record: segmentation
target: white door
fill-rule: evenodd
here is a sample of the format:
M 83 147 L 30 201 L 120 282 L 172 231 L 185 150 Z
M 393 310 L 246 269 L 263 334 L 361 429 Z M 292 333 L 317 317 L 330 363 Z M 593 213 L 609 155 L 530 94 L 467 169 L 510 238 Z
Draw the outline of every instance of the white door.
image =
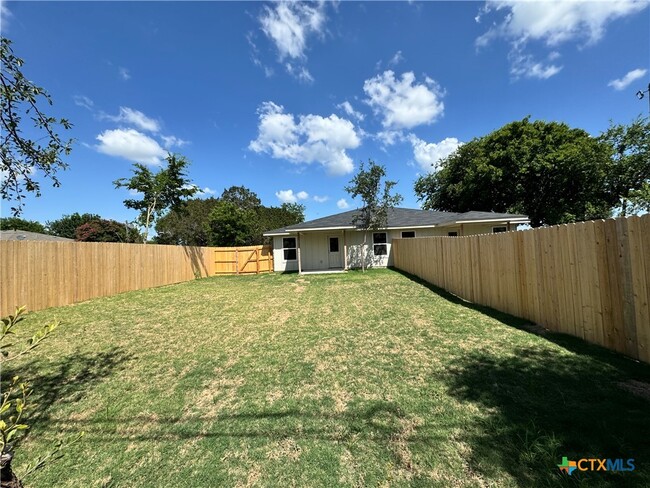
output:
M 340 248 L 339 241 L 339 237 L 335 236 L 329 236 L 328 239 L 328 254 L 329 268 L 341 268 Z

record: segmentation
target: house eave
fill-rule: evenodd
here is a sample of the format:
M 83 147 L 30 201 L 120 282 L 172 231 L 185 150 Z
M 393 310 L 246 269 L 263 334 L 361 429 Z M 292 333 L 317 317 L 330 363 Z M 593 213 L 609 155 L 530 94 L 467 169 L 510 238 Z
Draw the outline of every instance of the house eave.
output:
M 508 223 L 513 224 L 525 224 L 530 222 L 530 220 L 526 218 L 516 218 L 512 219 L 504 218 L 499 219 L 492 219 L 470 220 L 460 220 L 442 223 L 438 227 L 446 227 L 459 225 L 464 224 L 479 224 L 483 223 L 506 224 Z

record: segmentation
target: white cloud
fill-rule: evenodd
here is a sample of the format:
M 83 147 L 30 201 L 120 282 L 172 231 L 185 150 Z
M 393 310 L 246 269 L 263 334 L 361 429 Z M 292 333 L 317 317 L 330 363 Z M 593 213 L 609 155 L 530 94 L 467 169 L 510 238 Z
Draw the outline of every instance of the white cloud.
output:
M 314 79 L 306 67 L 302 66 L 295 66 L 290 63 L 286 63 L 285 67 L 286 67 L 287 72 L 293 76 L 300 81 L 306 83 L 313 83 Z
M 265 6 L 259 18 L 262 31 L 274 44 L 278 52 L 279 61 L 283 63 L 288 73 L 303 82 L 309 83 L 313 82 L 313 78 L 309 71 L 301 64 L 307 61 L 306 51 L 309 38 L 314 35 L 322 36 L 325 28 L 326 17 L 325 12 L 325 2 L 312 3 L 300 2 L 277 2 L 273 7 Z M 255 64 L 262 66 L 257 51 L 257 47 L 253 44 L 253 55 Z M 288 59 L 292 61 L 284 63 Z M 269 72 L 265 66 L 265 72 Z
M 294 193 L 294 191 L 290 189 L 286 190 L 280 190 L 275 193 L 276 197 L 283 203 L 296 203 L 300 200 L 305 200 L 309 198 L 308 192 L 302 191 L 297 192 L 299 193 Z
M 364 82 L 364 91 L 368 97 L 365 101 L 370 105 L 375 113 L 383 117 L 382 124 L 384 128 L 393 130 L 408 129 L 419 125 L 432 123 L 443 114 L 444 105 L 441 99 L 445 95 L 437 83 L 429 77 L 425 77 L 425 83 L 421 84 L 416 83 L 414 72 L 406 72 L 402 74 L 400 79 L 396 79 L 393 71 L 389 70 Z
M 304 59 L 307 46 L 307 40 L 310 35 L 322 33 L 326 19 L 324 11 L 324 3 L 316 4 L 293 2 L 278 2 L 273 8 L 266 6 L 259 19 L 263 31 L 268 38 L 273 41 L 278 51 L 280 60 L 289 59 Z
M 7 2 L 3 0 L 0 0 L 0 25 L 2 25 L 2 29 L 6 32 L 9 22 L 9 20 L 13 15 L 6 5 Z
M 484 34 L 476 39 L 476 47 L 483 47 L 500 38 L 511 43 L 511 73 L 516 77 L 524 76 L 545 79 L 558 73 L 562 66 L 548 65 L 535 61 L 528 55 L 523 54 L 524 49 L 529 42 L 538 42 L 552 48 L 571 41 L 586 45 L 596 44 L 604 35 L 608 24 L 616 19 L 635 14 L 647 7 L 648 1 L 622 0 L 594 0 L 590 1 L 578 0 L 550 1 L 496 0 L 488 0 L 475 19 L 479 22 L 492 13 L 499 17 Z
M 394 66 L 398 64 L 404 60 L 404 58 L 401 50 L 398 50 L 389 61 L 388 64 L 390 66 Z
M 341 198 L 341 199 L 337 201 L 337 207 L 340 209 L 348 209 L 350 206 L 344 198 Z
M 462 144 L 457 138 L 446 138 L 437 143 L 428 143 L 420 139 L 413 134 L 409 134 L 408 139 L 412 146 L 415 160 L 424 171 L 431 172 L 436 171 L 439 167 L 440 161 L 455 152 Z
M 181 147 L 189 144 L 189 141 L 184 140 L 172 135 L 169 136 L 161 135 L 161 139 L 163 140 L 163 144 L 166 149 L 176 146 L 177 147 Z
M 647 73 L 647 69 L 636 69 L 627 73 L 624 77 L 610 81 L 607 85 L 614 88 L 615 90 L 620 91 L 626 88 L 633 82 L 642 77 Z
M 168 154 L 155 140 L 140 132 L 134 129 L 116 129 L 114 130 L 107 130 L 98 135 L 96 139 L 101 143 L 95 147 L 100 152 L 105 154 L 124 158 L 131 161 L 146 164 L 151 164 L 155 165 L 160 164 L 160 160 Z
M 360 139 L 356 132 L 353 123 L 334 114 L 327 117 L 316 115 L 301 115 L 296 118 L 293 114 L 284 113 L 284 108 L 272 102 L 265 102 L 260 107 L 258 111 L 259 116 L 258 137 L 249 143 L 249 149 L 257 153 L 266 153 L 277 159 L 284 159 L 295 164 L 304 164 L 319 163 L 324 166 L 329 174 L 336 175 L 346 174 L 352 172 L 354 168 L 351 158 L 347 155 L 346 150 L 353 149 L 360 145 Z
M 519 42 L 534 40 L 542 41 L 549 46 L 555 46 L 571 40 L 577 40 L 591 44 L 600 40 L 606 31 L 606 25 L 613 20 L 639 12 L 649 5 L 647 1 L 613 0 L 600 0 L 584 1 L 580 0 L 546 1 L 497 0 L 488 0 L 478 18 L 491 12 L 502 12 L 504 16 L 500 23 L 496 23 L 476 41 L 478 46 L 486 45 L 495 38 L 502 37 Z
M 192 184 L 187 184 L 182 186 L 185 189 L 191 189 L 193 188 L 197 190 L 194 196 L 199 197 L 209 195 L 215 195 L 216 191 L 209 188 L 210 187 L 204 187 L 202 190 L 199 186 Z
M 329 197 L 327 196 L 322 196 L 314 195 L 313 200 L 319 203 L 323 203 L 329 200 Z
M 111 121 L 135 126 L 138 129 L 155 133 L 160 132 L 160 125 L 158 121 L 147 116 L 143 113 L 137 110 L 126 107 L 120 107 L 119 114 L 114 116 L 106 114 L 100 114 L 100 118 L 111 120 Z
M 403 137 L 402 131 L 386 130 L 388 131 L 381 131 L 377 133 L 374 137 L 381 142 L 382 146 L 389 146 L 394 144 L 397 142 L 402 141 Z
M 342 109 L 348 116 L 352 117 L 358 121 L 362 121 L 364 119 L 364 115 L 360 112 L 355 110 L 350 103 L 346 100 L 340 104 L 336 105 L 336 108 Z
M 518 48 L 513 48 L 508 56 L 511 64 L 510 69 L 510 73 L 514 79 L 525 78 L 547 79 L 559 73 L 563 67 L 558 65 L 539 61 L 535 61 L 531 55 L 525 54 Z M 558 53 L 554 52 L 548 57 L 549 61 L 557 59 Z
M 75 104 L 76 105 L 85 108 L 92 111 L 94 108 L 94 102 L 89 98 L 85 96 L 81 95 L 76 95 L 72 97 Z
M 128 69 L 123 67 L 119 67 L 118 72 L 122 80 L 126 81 L 130 79 L 131 77 L 130 73 Z

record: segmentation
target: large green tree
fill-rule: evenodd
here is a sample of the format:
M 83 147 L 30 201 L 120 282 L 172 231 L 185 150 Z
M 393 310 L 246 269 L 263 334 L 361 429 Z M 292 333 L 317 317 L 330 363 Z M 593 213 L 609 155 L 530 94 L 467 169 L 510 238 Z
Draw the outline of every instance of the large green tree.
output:
M 606 184 L 611 163 L 609 146 L 581 129 L 574 129 L 563 123 L 538 121 L 531 122 L 528 118 L 510 123 L 486 136 L 474 139 L 459 148 L 442 162 L 440 171 L 418 178 L 415 184 L 415 193 L 423 203 L 423 208 L 459 212 L 474 210 L 519 213 L 529 215 L 532 226 L 549 225 L 608 217 L 614 199 Z
M 650 118 L 637 117 L 630 125 L 613 124 L 600 136 L 600 140 L 612 147 L 612 162 L 608 180 L 609 190 L 616 198 L 614 209 L 615 213 L 623 216 L 635 213 L 639 211 L 650 211 Z
M 0 230 L 19 230 L 46 234 L 47 233 L 45 228 L 40 222 L 27 220 L 21 218 L 15 217 L 9 217 L 7 218 L 0 218 Z
M 391 194 L 393 188 L 398 182 L 385 180 L 386 172 L 385 167 L 369 159 L 367 169 L 362 162 L 358 172 L 345 188 L 352 198 L 360 197 L 363 205 L 354 219 L 355 224 L 364 230 L 363 253 L 365 253 L 368 231 L 381 229 L 386 227 L 389 210 L 401 203 L 403 197 L 399 194 Z M 361 258 L 363 271 L 365 269 L 366 255 L 362 254 Z
M 113 182 L 116 188 L 125 188 L 139 194 L 139 198 L 128 199 L 124 200 L 124 205 L 128 208 L 140 211 L 136 222 L 143 228 L 143 242 L 147 242 L 150 229 L 157 219 L 167 211 L 181 208 L 182 203 L 197 192 L 197 187 L 190 182 L 185 172 L 189 162 L 185 157 L 169 153 L 166 159 L 167 166 L 155 173 L 143 164 L 135 163 L 132 177 L 119 179 Z
M 255 210 L 243 208 L 232 202 L 226 201 L 219 201 L 212 211 L 206 228 L 209 244 L 213 246 L 244 246 L 256 244 L 255 239 L 256 230 L 258 227 L 258 216 Z
M 55 187 L 61 186 L 57 176 L 57 171 L 68 167 L 61 157 L 70 153 L 73 140 L 63 140 L 58 133 L 59 128 L 70 129 L 71 125 L 67 119 L 61 118 L 57 119 L 43 112 L 42 104 L 52 105 L 52 100 L 46 91 L 25 77 L 22 72 L 23 60 L 15 55 L 12 49 L 10 40 L 0 36 L 0 56 L 1 60 L 0 83 L 0 197 L 15 204 L 11 208 L 12 215 L 17 216 L 23 212 L 25 194 L 41 195 L 39 178 L 49 179 Z
M 207 226 L 211 212 L 219 202 L 217 198 L 197 199 L 187 200 L 180 209 L 172 210 L 157 220 L 155 227 L 157 235 L 155 241 L 161 244 L 165 244 L 199 246 L 207 246 L 209 242 Z
M 96 214 L 85 213 L 80 215 L 79 213 L 75 213 L 68 215 L 64 215 L 60 218 L 53 221 L 46 222 L 46 227 L 49 233 L 53 235 L 66 238 L 75 239 L 76 235 L 75 233 L 77 228 L 83 224 L 87 223 L 94 220 L 100 220 L 102 217 Z

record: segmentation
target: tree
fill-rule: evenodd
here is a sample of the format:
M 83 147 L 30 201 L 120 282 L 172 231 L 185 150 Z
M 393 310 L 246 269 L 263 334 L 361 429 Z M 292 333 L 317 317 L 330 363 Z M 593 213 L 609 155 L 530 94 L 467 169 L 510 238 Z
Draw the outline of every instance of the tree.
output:
M 224 190 L 220 198 L 220 200 L 233 203 L 238 207 L 245 210 L 253 209 L 254 210 L 261 206 L 261 201 L 256 193 L 243 186 L 232 186 L 229 188 Z
M 35 406 L 31 399 L 32 389 L 26 380 L 17 375 L 7 373 L 7 363 L 29 353 L 50 335 L 59 325 L 58 321 L 51 322 L 36 330 L 22 347 L 17 347 L 17 343 L 11 340 L 11 336 L 15 335 L 18 324 L 24 320 L 25 307 L 16 308 L 15 314 L 2 318 L 0 334 L 0 367 L 4 374 L 0 378 L 0 462 L 2 486 L 9 488 L 21 488 L 23 485 L 13 471 L 12 466 L 17 441 L 22 437 L 29 427 L 28 423 L 29 413 Z M 82 432 L 70 440 L 57 442 L 49 453 L 38 457 L 33 464 L 28 465 L 23 475 L 23 479 L 44 466 L 48 462 L 62 457 L 62 451 L 72 443 L 80 439 L 85 434 Z
M 142 238 L 137 229 L 125 223 L 121 223 L 114 220 L 106 219 L 95 219 L 80 225 L 75 231 L 75 240 L 82 242 L 113 242 L 134 243 L 140 241 Z
M 220 201 L 215 198 L 209 198 L 205 199 L 188 199 L 180 209 L 172 210 L 157 220 L 155 228 L 157 235 L 154 241 L 161 244 L 183 245 L 196 246 L 207 246 L 209 242 L 207 226 L 211 212 Z
M 386 227 L 389 210 L 401 203 L 403 197 L 399 194 L 391 195 L 391 191 L 398 182 L 385 180 L 382 191 L 382 179 L 386 177 L 385 167 L 369 160 L 367 169 L 361 164 L 359 171 L 345 188 L 352 198 L 361 197 L 363 205 L 355 217 L 353 223 L 364 230 L 364 238 L 362 250 L 362 268 L 365 272 L 365 252 L 367 240 L 367 231 L 376 230 Z
M 263 233 L 267 231 L 303 222 L 304 220 L 305 206 L 297 203 L 284 203 L 279 207 L 267 207 L 263 206 L 258 209 L 259 221 L 259 228 L 258 232 L 259 242 L 255 242 L 260 244 L 264 242 Z
M 637 117 L 630 125 L 613 124 L 598 138 L 612 148 L 612 163 L 608 180 L 609 190 L 617 200 L 613 211 L 623 216 L 635 213 L 643 210 L 648 211 L 650 207 L 650 199 L 648 199 L 650 184 L 650 118 Z
M 258 216 L 255 210 L 241 208 L 232 202 L 226 201 L 219 201 L 210 214 L 206 230 L 208 235 L 209 244 L 213 246 L 242 246 L 253 245 L 255 242 L 254 236 L 259 224 L 258 221 Z
M 101 220 L 101 215 L 86 213 L 81 215 L 78 213 L 74 213 L 69 215 L 64 215 L 60 218 L 56 220 L 46 222 L 46 226 L 49 233 L 56 236 L 73 239 L 76 239 L 76 229 L 83 224 L 87 223 L 94 220 Z
M 183 201 L 196 193 L 197 189 L 186 177 L 185 170 L 189 162 L 184 156 L 168 154 L 166 168 L 154 173 L 143 164 L 135 163 L 133 172 L 134 176 L 129 179 L 124 178 L 113 181 L 116 188 L 124 188 L 141 194 L 140 199 L 130 199 L 124 200 L 125 207 L 140 211 L 137 221 L 143 228 L 143 242 L 147 243 L 149 231 L 154 222 L 169 209 L 179 209 Z
M 11 210 L 13 216 L 21 215 L 24 205 L 25 192 L 41 195 L 40 185 L 37 176 L 51 179 L 54 188 L 61 185 L 57 177 L 57 170 L 68 168 L 61 156 L 70 154 L 73 139 L 65 141 L 57 133 L 58 125 L 66 130 L 72 128 L 70 122 L 63 118 L 59 119 L 46 115 L 38 106 L 43 103 L 52 105 L 52 99 L 45 90 L 27 79 L 21 71 L 24 61 L 14 55 L 9 38 L 0 37 L 0 55 L 2 68 L 0 72 L 0 123 L 2 128 L 0 138 L 0 173 L 2 177 L 0 184 L 0 198 L 17 203 Z M 29 129 L 30 136 L 24 136 L 26 116 L 32 121 L 33 128 Z
M 40 222 L 36 221 L 31 221 L 16 217 L 10 217 L 8 218 L 0 218 L 0 230 L 19 230 L 31 232 L 41 233 L 46 234 L 46 229 Z
M 610 165 L 609 146 L 580 129 L 573 129 L 563 123 L 536 121 L 531 123 L 528 118 L 510 123 L 486 136 L 474 139 L 459 148 L 442 162 L 440 171 L 418 178 L 415 184 L 415 193 L 424 203 L 422 208 L 459 212 L 474 210 L 516 213 L 523 213 L 530 217 L 532 227 L 609 217 L 613 197 L 605 185 Z

